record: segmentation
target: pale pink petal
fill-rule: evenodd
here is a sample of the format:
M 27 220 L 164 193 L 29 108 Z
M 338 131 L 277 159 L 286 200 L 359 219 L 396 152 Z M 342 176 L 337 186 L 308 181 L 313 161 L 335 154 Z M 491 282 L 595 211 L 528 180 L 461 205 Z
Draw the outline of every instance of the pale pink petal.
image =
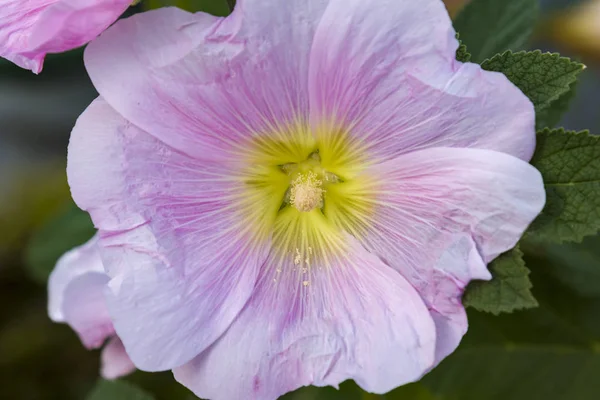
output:
M 84 345 L 88 348 L 99 348 L 104 343 L 105 339 L 114 334 L 113 324 L 108 312 L 104 294 L 104 290 L 109 279 L 107 275 L 103 272 L 89 272 L 76 278 L 65 288 L 62 310 L 63 310 L 65 321 L 72 329 L 76 331 Z
M 261 279 L 251 300 L 226 333 L 211 347 L 191 362 L 173 371 L 176 379 L 201 397 L 216 400 L 273 400 L 285 393 L 306 385 L 335 386 L 347 379 L 354 379 L 365 391 L 384 393 L 400 385 L 417 380 L 431 367 L 434 358 L 435 332 L 433 321 L 419 296 L 401 275 L 382 263 L 379 259 L 363 249 L 357 241 L 348 236 L 342 239 L 347 247 L 340 256 L 331 255 L 328 264 L 317 263 L 304 273 L 291 268 L 295 263 L 291 258 L 283 261 L 273 253 L 263 268 Z
M 41 70 L 46 53 L 56 53 L 66 51 L 83 45 L 96 37 L 119 17 L 131 5 L 131 0 L 1 0 L 0 5 L 0 56 L 4 57 L 24 68 L 29 69 L 38 74 Z
M 73 197 L 79 206 L 89 212 L 100 233 L 100 245 L 105 268 L 111 279 L 107 293 L 108 306 L 117 332 L 132 359 L 139 368 L 147 370 L 169 369 L 189 361 L 221 335 L 245 304 L 254 287 L 259 267 L 266 256 L 270 242 L 254 240 L 256 224 L 242 215 L 238 202 L 241 182 L 232 178 L 235 165 L 206 163 L 189 157 L 167 146 L 125 120 L 101 99 L 96 99 L 78 120 L 71 137 L 67 171 Z
M 60 258 L 49 279 L 48 287 L 49 299 L 49 315 L 54 321 L 67 323 L 76 331 L 84 345 L 89 348 L 97 348 L 101 346 L 106 338 L 115 333 L 107 310 L 103 292 L 108 279 L 104 272 L 102 263 L 97 248 L 97 237 L 94 237 L 87 243 L 68 252 Z
M 396 159 L 370 168 L 365 174 L 369 182 L 364 189 L 372 191 L 372 218 L 368 225 L 351 222 L 344 226 L 362 240 L 365 247 L 402 274 L 419 292 L 432 313 L 438 330 L 438 361 L 456 348 L 467 327 L 467 321 L 460 300 L 464 289 L 471 279 L 490 279 L 486 265 L 500 254 L 514 247 L 527 227 L 544 206 L 545 194 L 541 175 L 535 168 L 518 158 L 494 151 L 474 149 L 433 148 L 400 156 Z
M 135 371 L 136 368 L 126 352 L 122 342 L 117 336 L 113 336 L 103 349 L 101 357 L 101 374 L 104 379 L 112 380 L 129 374 Z
M 65 253 L 57 262 L 56 266 L 50 275 L 48 282 L 48 312 L 51 319 L 56 322 L 65 322 L 64 312 L 63 314 L 64 293 L 67 286 L 78 277 L 90 273 L 103 273 L 104 269 L 97 248 L 97 235 L 88 241 L 88 242 Z
M 267 134 L 275 130 L 285 130 L 287 126 L 308 118 L 308 94 L 307 83 L 309 56 L 314 31 L 328 0 L 239 0 L 231 17 L 225 19 L 167 8 L 136 15 L 116 24 L 86 49 L 85 60 L 90 77 L 102 97 L 125 118 L 174 148 L 192 155 L 205 158 L 226 156 L 220 149 L 242 148 L 251 135 Z
M 442 2 L 438 0 L 391 0 L 372 2 L 361 0 L 331 0 L 317 30 L 312 51 L 309 81 L 312 121 L 315 126 L 322 125 L 323 121 L 350 131 L 350 138 L 365 149 L 365 161 L 376 162 L 391 159 L 401 154 L 429 147 L 475 147 L 505 152 L 529 161 L 535 147 L 534 112 L 532 103 L 502 74 L 484 71 L 477 64 L 465 64 L 455 61 L 455 53 L 458 45 L 450 19 Z
M 108 338 L 108 343 L 102 351 L 102 365 L 101 372 L 104 378 L 113 379 L 132 372 L 135 368 L 125 351 L 121 342 L 116 335 L 106 305 L 104 294 L 109 279 L 104 270 L 98 247 L 98 235 L 85 244 L 70 251 L 61 257 L 49 279 L 49 315 L 55 322 L 66 322 L 77 332 L 85 346 L 89 348 L 100 348 Z

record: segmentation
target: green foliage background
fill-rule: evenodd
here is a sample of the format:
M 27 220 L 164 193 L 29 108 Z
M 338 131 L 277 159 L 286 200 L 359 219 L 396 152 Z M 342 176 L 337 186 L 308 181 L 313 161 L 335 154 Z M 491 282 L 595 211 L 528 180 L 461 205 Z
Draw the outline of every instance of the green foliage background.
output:
M 490 282 L 472 282 L 463 300 L 468 309 L 470 329 L 459 349 L 419 382 L 380 396 L 363 392 L 352 382 L 345 382 L 339 389 L 308 387 L 283 397 L 288 400 L 358 400 L 362 399 L 413 400 L 520 400 L 543 399 L 594 400 L 600 397 L 600 240 L 597 235 L 600 225 L 600 141 L 588 132 L 570 132 L 556 126 L 575 94 L 577 80 L 584 68 L 584 64 L 553 54 L 526 50 L 540 8 L 537 0 L 475 0 L 456 17 L 455 24 L 462 45 L 457 53 L 457 60 L 479 62 L 485 70 L 502 72 L 532 100 L 537 113 L 538 147 L 532 162 L 543 174 L 547 191 L 547 205 L 542 214 L 532 225 L 517 248 L 501 256 L 489 266 L 495 278 Z M 65 251 L 86 241 L 94 232 L 90 218 L 71 203 L 64 179 L 64 165 L 51 164 L 40 173 L 22 172 L 18 179 L 22 186 L 18 196 L 4 201 L 12 206 L 0 213 L 0 259 L 3 265 L 15 265 L 0 269 L 0 399 L 121 400 L 192 400 L 196 397 L 176 383 L 168 372 L 156 374 L 138 372 L 116 383 L 98 380 L 98 353 L 85 351 L 69 327 L 51 323 L 46 314 L 45 282 L 58 257 Z M 174 4 L 189 10 L 228 15 L 234 2 L 223 0 L 146 0 L 137 9 Z M 80 51 L 49 60 L 46 72 L 60 69 L 81 57 Z M 5 65 L 0 65 L 9 74 L 21 75 Z

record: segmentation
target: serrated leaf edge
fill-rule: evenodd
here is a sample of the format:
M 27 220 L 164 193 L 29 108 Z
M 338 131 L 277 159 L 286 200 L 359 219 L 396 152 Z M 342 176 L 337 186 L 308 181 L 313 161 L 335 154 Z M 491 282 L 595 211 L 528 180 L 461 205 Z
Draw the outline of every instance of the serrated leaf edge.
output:
M 533 287 L 532 281 L 528 279 L 529 285 L 525 288 L 529 290 L 529 296 L 520 296 L 521 298 L 526 300 L 529 304 L 525 304 L 521 306 L 514 306 L 510 309 L 501 307 L 499 303 L 496 309 L 497 311 L 476 306 L 477 305 L 472 304 L 464 299 L 464 292 L 462 303 L 465 308 L 472 308 L 478 311 L 488 313 L 497 316 L 504 313 L 514 313 L 512 312 L 528 309 L 535 308 L 539 306 L 537 299 L 536 300 L 531 291 Z M 525 276 L 529 278 L 531 271 L 526 265 L 523 258 L 524 254 L 520 249 L 519 243 L 513 249 L 507 250 L 504 254 L 510 252 L 515 252 L 522 262 L 522 267 L 526 270 Z M 478 281 L 484 285 L 493 282 L 495 278 L 494 276 L 490 281 Z M 501 293 L 506 285 L 501 282 L 500 289 Z M 503 296 L 499 296 L 500 299 Z
M 584 130 L 578 131 L 565 129 L 564 127 L 559 127 L 555 128 L 544 128 L 536 132 L 536 137 L 542 135 L 568 135 L 575 136 L 584 135 L 591 139 L 591 140 L 600 141 L 600 136 L 594 135 L 593 136 L 589 130 Z M 558 244 L 569 243 L 578 243 L 582 242 L 584 238 L 598 234 L 600 231 L 600 224 L 594 233 L 576 236 L 571 240 L 560 238 L 554 240 L 550 240 L 543 238 L 538 238 L 532 235 L 528 229 L 524 234 L 522 239 L 529 240 L 533 242 L 538 242 Z M 547 182 L 544 180 L 544 187 L 548 186 Z
M 574 72 L 578 69 L 580 69 L 579 74 L 587 68 L 585 64 L 575 61 L 568 57 L 563 57 L 560 53 L 552 52 L 543 52 L 540 50 L 512 52 L 510 49 L 504 52 L 497 54 L 491 58 L 484 60 L 481 64 L 482 68 L 485 70 L 486 63 L 490 63 L 508 56 L 522 56 L 527 55 L 548 56 L 554 58 L 559 62 L 563 62 L 565 61 L 574 66 L 571 72 Z M 563 92 L 549 97 L 546 101 L 549 105 L 540 109 L 536 109 L 536 113 L 545 109 L 558 100 L 566 91 Z M 568 84 L 569 89 L 574 82 L 574 81 Z M 558 80 L 558 77 L 553 78 Z M 553 81 L 549 81 L 546 84 Z

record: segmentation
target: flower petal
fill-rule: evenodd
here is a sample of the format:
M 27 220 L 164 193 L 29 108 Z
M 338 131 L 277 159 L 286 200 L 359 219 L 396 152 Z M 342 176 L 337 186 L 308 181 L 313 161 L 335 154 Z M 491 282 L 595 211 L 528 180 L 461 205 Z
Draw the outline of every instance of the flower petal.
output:
M 434 327 L 432 319 L 417 293 L 401 276 L 365 250 L 350 236 L 342 239 L 346 247 L 340 256 L 329 255 L 330 264 L 313 265 L 310 271 L 304 273 L 284 267 L 295 264 L 291 259 L 283 263 L 276 253 L 272 253 L 263 269 L 261 279 L 251 300 L 226 333 L 211 347 L 191 362 L 173 371 L 176 379 L 201 397 L 216 400 L 252 399 L 270 400 L 305 385 L 335 386 L 347 379 L 353 379 L 367 391 L 383 393 L 405 383 L 417 380 L 431 367 L 434 354 Z M 283 265 L 284 270 L 277 274 L 276 269 Z
M 119 17 L 131 5 L 131 0 L 31 0 L 27 1 L 19 0 L 3 0 L 0 5 L 0 56 L 4 57 L 24 68 L 29 69 L 38 74 L 41 70 L 46 53 L 56 53 L 70 50 L 83 45 L 96 37 Z
M 105 340 L 114 334 L 114 329 L 113 324 L 108 312 L 104 294 L 104 290 L 109 279 L 104 272 L 89 272 L 75 278 L 65 289 L 63 303 L 63 309 L 65 320 L 72 329 L 76 331 L 84 345 L 89 349 L 101 347 Z
M 132 372 L 136 368 L 127 355 L 121 341 L 116 335 L 106 305 L 104 293 L 109 278 L 105 273 L 98 249 L 98 236 L 96 235 L 87 243 L 68 252 L 61 257 L 49 279 L 49 314 L 52 320 L 59 322 L 66 322 L 77 332 L 85 346 L 89 348 L 99 348 L 108 337 L 108 344 L 102 349 L 102 376 L 107 379 L 114 379 Z
M 502 74 L 484 71 L 476 64 L 463 64 L 454 60 L 458 44 L 450 19 L 442 2 L 438 0 L 412 1 L 408 0 L 380 1 L 375 4 L 359 0 L 331 0 L 316 33 L 312 51 L 309 81 L 310 88 L 311 120 L 319 126 L 324 120 L 349 130 L 352 138 L 364 146 L 370 162 L 389 160 L 401 154 L 430 147 L 475 147 L 505 152 L 526 160 L 531 158 L 535 145 L 534 112 L 532 103 Z M 319 134 L 329 134 L 328 129 Z
M 372 217 L 368 225 L 352 220 L 336 222 L 357 236 L 368 249 L 398 271 L 417 289 L 432 312 L 438 329 L 438 361 L 456 348 L 467 327 L 466 318 L 460 300 L 464 289 L 470 280 L 492 278 L 485 265 L 500 254 L 514 247 L 527 227 L 543 208 L 546 199 L 541 174 L 533 167 L 520 159 L 498 152 L 476 149 L 433 148 L 400 156 L 396 159 L 373 167 L 365 172 L 365 189 L 371 192 Z
M 67 172 L 73 196 L 78 205 L 89 212 L 100 233 L 100 247 L 105 268 L 111 279 L 107 296 L 108 306 L 118 334 L 132 359 L 140 369 L 151 370 L 169 369 L 189 361 L 222 334 L 247 301 L 254 287 L 259 267 L 266 257 L 269 242 L 266 236 L 254 231 L 258 224 L 245 216 L 237 201 L 244 195 L 233 175 L 233 166 L 202 162 L 174 150 L 126 121 L 101 99 L 96 99 L 79 119 L 72 133 L 69 151 Z
M 240 0 L 230 18 L 223 19 L 200 13 L 192 14 L 176 9 L 167 8 L 148 12 L 120 21 L 86 49 L 85 62 L 92 81 L 103 98 L 124 117 L 175 149 L 202 158 L 224 156 L 222 149 L 241 148 L 249 136 L 283 129 L 308 115 L 307 79 L 309 54 L 314 30 L 328 0 L 288 0 L 284 2 L 273 0 Z
M 57 262 L 56 266 L 50 275 L 48 282 L 48 312 L 51 319 L 56 322 L 66 322 L 63 311 L 64 293 L 66 288 L 73 280 L 82 275 L 90 273 L 102 273 L 104 270 L 97 248 L 98 237 L 94 236 L 88 242 L 65 253 Z
M 104 379 L 112 380 L 129 374 L 135 371 L 136 368 L 126 352 L 122 342 L 117 336 L 113 336 L 109 341 L 102 351 L 101 360 L 101 374 Z
M 48 288 L 49 299 L 48 308 L 50 318 L 57 322 L 66 322 L 77 332 L 85 346 L 89 348 L 97 348 L 101 346 L 106 338 L 114 333 L 113 326 L 106 307 L 103 292 L 108 279 L 105 274 L 97 247 L 97 236 L 85 244 L 64 254 L 59 260 L 49 279 Z

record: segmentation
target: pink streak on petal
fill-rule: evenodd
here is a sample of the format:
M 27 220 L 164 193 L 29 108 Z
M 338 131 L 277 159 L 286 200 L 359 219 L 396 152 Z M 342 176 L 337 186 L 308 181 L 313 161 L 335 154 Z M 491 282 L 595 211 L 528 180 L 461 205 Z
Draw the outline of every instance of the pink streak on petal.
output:
M 132 359 L 140 369 L 155 371 L 169 369 L 187 362 L 206 348 L 224 332 L 252 294 L 259 268 L 268 253 L 269 241 L 252 240 L 252 224 L 246 222 L 239 213 L 237 200 L 244 194 L 231 178 L 236 164 L 214 164 L 192 158 L 169 147 L 125 120 L 100 98 L 93 102 L 79 119 L 71 135 L 67 172 L 73 196 L 78 205 L 89 212 L 100 233 L 100 248 L 107 273 L 111 279 L 107 293 L 108 306 L 117 331 Z
M 332 0 L 317 30 L 311 56 L 309 83 L 311 107 L 311 119 L 316 126 L 324 119 L 334 119 L 343 126 L 350 127 L 352 140 L 360 141 L 367 147 L 372 161 L 385 161 L 408 152 L 430 147 L 475 147 L 505 152 L 526 160 L 531 159 L 535 146 L 534 112 L 532 103 L 504 76 L 498 73 L 483 71 L 479 65 L 455 62 L 455 52 L 458 45 L 452 25 L 442 2 L 438 0 L 410 1 L 382 1 L 373 4 L 359 0 Z
M 134 372 L 136 368 L 126 352 L 122 342 L 117 336 L 113 336 L 103 349 L 101 356 L 101 374 L 104 379 L 111 380 L 116 379 Z
M 274 256 L 265 264 L 260 282 L 250 302 L 228 330 L 214 345 L 188 364 L 174 370 L 175 378 L 201 397 L 217 400 L 251 399 L 272 400 L 285 393 L 306 385 L 335 386 L 347 379 L 354 379 L 361 387 L 370 392 L 383 393 L 403 384 L 419 379 L 432 366 L 435 343 L 435 330 L 432 319 L 417 293 L 402 277 L 368 252 L 351 237 L 347 237 L 349 251 L 330 265 L 313 265 L 309 274 L 310 285 L 302 286 L 303 276 L 289 268 L 282 271 L 276 282 L 271 281 L 280 257 Z M 291 258 L 288 266 L 294 265 Z
M 29 69 L 38 74 L 42 68 L 44 58 L 47 53 L 56 53 L 70 50 L 83 45 L 96 37 L 119 17 L 131 5 L 131 0 L 3 0 L 0 5 L 0 56 L 4 57 L 24 68 Z
M 545 194 L 541 176 L 535 168 L 517 158 L 501 153 L 487 150 L 471 149 L 435 148 L 408 154 L 374 167 L 365 173 L 383 178 L 383 191 L 378 195 L 372 228 L 365 232 L 365 246 L 402 274 L 419 292 L 433 313 L 439 333 L 438 361 L 455 349 L 466 329 L 466 320 L 460 300 L 463 291 L 470 280 L 492 278 L 485 265 L 500 254 L 514 247 L 527 227 L 543 208 L 545 201 Z
M 168 8 L 140 14 L 119 22 L 86 49 L 85 57 L 86 67 L 95 86 L 101 95 L 119 114 L 173 148 L 199 158 L 211 158 L 224 156 L 223 150 L 242 145 L 251 135 L 268 133 L 277 127 L 308 116 L 308 95 L 307 80 L 310 49 L 314 32 L 327 0 L 304 0 L 268 1 L 240 0 L 232 15 L 225 19 Z

